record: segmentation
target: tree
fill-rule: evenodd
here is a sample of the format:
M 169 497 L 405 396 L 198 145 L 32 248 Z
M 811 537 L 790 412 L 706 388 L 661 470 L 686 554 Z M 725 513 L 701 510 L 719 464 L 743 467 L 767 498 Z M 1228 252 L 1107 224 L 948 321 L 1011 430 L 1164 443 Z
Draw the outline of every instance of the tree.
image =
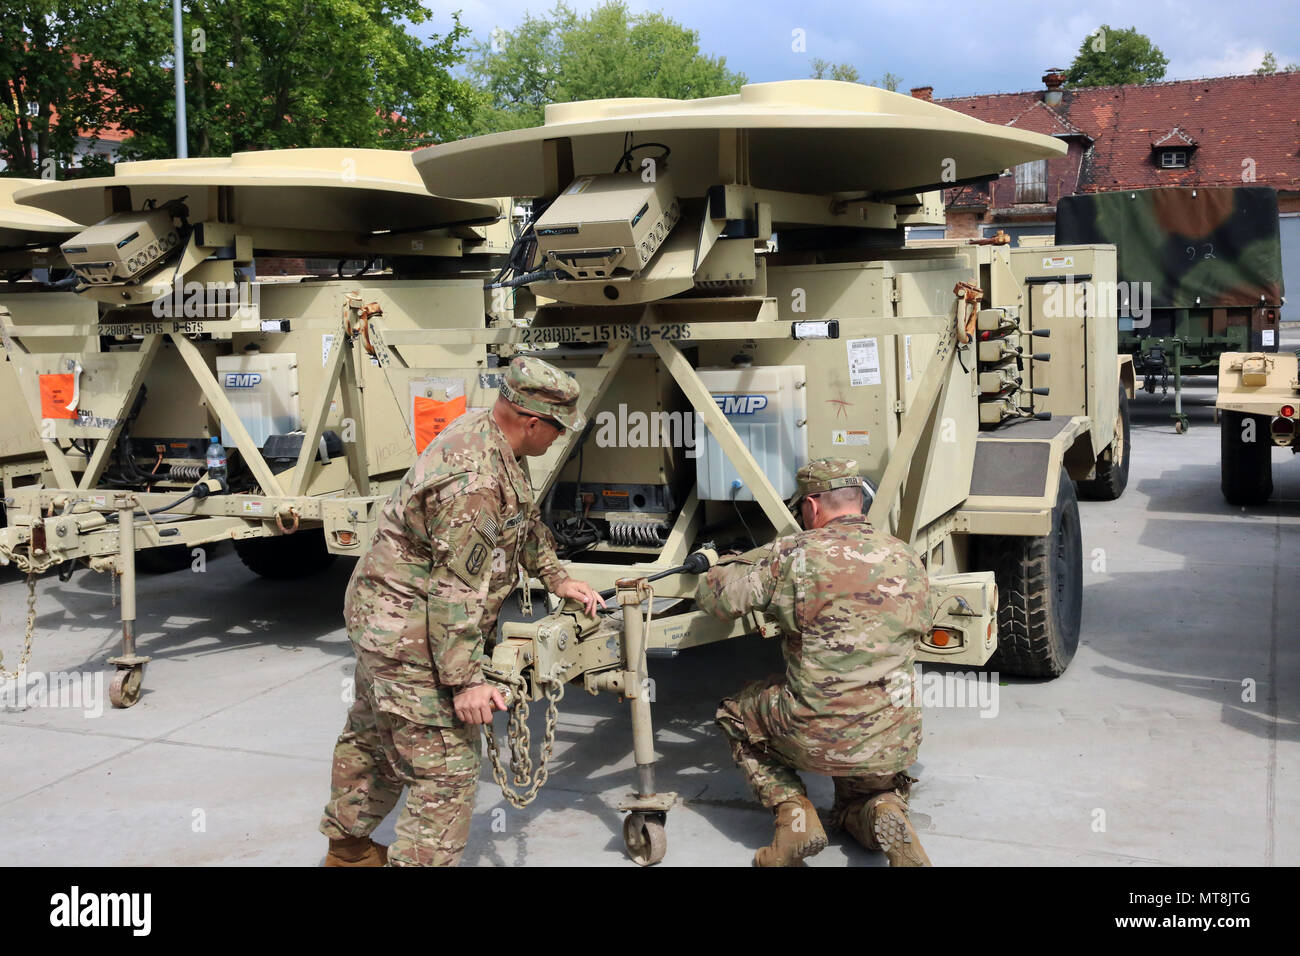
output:
M 542 124 L 545 104 L 615 97 L 697 98 L 737 93 L 747 78 L 726 68 L 725 58 L 701 54 L 697 33 L 658 13 L 632 14 L 623 0 L 612 0 L 582 16 L 561 2 L 549 13 L 540 17 L 529 15 L 513 31 L 495 31 L 489 41 L 477 44 L 469 70 L 488 99 L 475 124 L 474 132 L 479 133 Z
M 885 72 L 882 77 L 873 84 L 890 91 L 896 92 L 902 80 L 901 77 L 890 72 Z
M 454 15 L 446 33 L 422 40 L 407 29 L 427 23 L 432 17 L 418 0 L 189 0 L 184 19 L 187 123 L 191 155 L 223 155 L 247 149 L 334 146 L 406 149 L 420 144 L 454 138 L 468 131 L 480 99 L 467 82 L 450 74 L 466 53 L 462 43 L 468 32 Z M 124 15 L 105 24 L 96 41 L 101 49 L 122 51 L 112 59 L 117 68 L 116 118 L 135 133 L 123 146 L 124 155 L 146 158 L 174 155 L 174 118 L 170 0 L 136 0 L 134 21 Z
M 1275 55 L 1272 51 L 1266 51 L 1261 62 L 1261 66 L 1254 71 L 1256 74 L 1265 75 L 1275 74 L 1279 69 Z M 1300 64 L 1292 62 L 1281 68 L 1281 72 L 1286 73 L 1300 71 Z
M 811 62 L 812 70 L 811 78 L 835 80 L 850 82 L 861 82 L 860 74 L 856 67 L 849 64 L 832 64 L 828 61 L 820 58 L 814 58 Z
M 1164 78 L 1168 60 L 1149 38 L 1132 27 L 1125 29 L 1114 29 L 1104 24 L 1082 41 L 1077 55 L 1066 73 L 1065 81 L 1068 86 L 1101 86 L 1148 83 Z
M 811 78 L 835 80 L 858 83 L 864 83 L 857 68 L 848 63 L 832 64 L 828 61 L 820 58 L 814 58 L 811 62 L 812 69 Z M 881 88 L 896 92 L 902 78 L 890 72 L 885 72 L 881 78 L 865 83 L 867 85 Z
M 0 76 L 4 91 L 0 107 L 0 155 L 10 175 L 53 178 L 70 164 L 80 131 L 91 135 L 103 128 L 107 120 L 103 101 L 108 70 L 93 56 L 87 55 L 84 38 L 87 26 L 110 13 L 97 3 L 66 3 L 59 0 L 8 0 L 0 9 Z

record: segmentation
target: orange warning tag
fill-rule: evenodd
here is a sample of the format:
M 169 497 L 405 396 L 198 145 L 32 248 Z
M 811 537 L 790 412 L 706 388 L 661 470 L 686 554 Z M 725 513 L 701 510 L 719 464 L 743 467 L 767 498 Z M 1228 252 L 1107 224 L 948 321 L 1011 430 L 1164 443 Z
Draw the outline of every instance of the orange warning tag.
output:
M 75 374 L 55 373 L 57 374 L 40 374 L 39 379 L 42 418 L 55 419 L 74 419 L 78 417 L 75 409 L 69 411 L 67 407 L 72 401 L 76 391 Z
M 422 453 L 427 446 L 446 428 L 449 423 L 466 411 L 466 396 L 461 396 L 445 401 L 439 401 L 421 396 L 415 396 L 413 412 L 417 453 Z

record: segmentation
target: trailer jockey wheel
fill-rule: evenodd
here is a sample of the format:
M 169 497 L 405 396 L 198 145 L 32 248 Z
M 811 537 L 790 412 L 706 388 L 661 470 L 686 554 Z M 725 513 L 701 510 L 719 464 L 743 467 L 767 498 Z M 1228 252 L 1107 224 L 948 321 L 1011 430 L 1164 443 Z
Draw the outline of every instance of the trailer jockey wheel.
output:
M 666 835 L 665 828 L 666 814 L 658 812 L 631 811 L 625 819 L 623 829 L 625 844 L 630 858 L 639 865 L 644 866 L 656 864 L 662 861 L 666 853 Z
M 136 665 L 127 667 L 119 667 L 116 672 L 111 682 L 109 694 L 112 706 L 116 708 L 129 708 L 139 701 L 142 686 L 143 672 L 143 665 Z

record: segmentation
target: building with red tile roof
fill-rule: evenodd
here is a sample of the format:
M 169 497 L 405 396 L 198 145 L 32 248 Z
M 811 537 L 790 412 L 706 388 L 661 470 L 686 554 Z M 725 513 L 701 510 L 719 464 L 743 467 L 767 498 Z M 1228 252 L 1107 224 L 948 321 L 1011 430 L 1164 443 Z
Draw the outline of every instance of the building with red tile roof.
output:
M 1292 305 L 1284 311 L 1284 319 L 1300 320 L 1300 71 L 1100 87 L 1064 88 L 1062 70 L 1050 69 L 1042 77 L 1043 87 L 1037 90 L 939 99 L 933 102 L 980 119 L 1056 137 L 1068 145 L 1066 156 L 1024 164 L 988 183 L 947 189 L 948 237 L 974 237 L 1004 230 L 1013 237 L 1053 232 L 1057 199 L 1074 194 L 1167 186 L 1234 186 L 1249 183 L 1277 188 L 1281 218 L 1284 267 Z M 932 101 L 930 86 L 912 89 L 914 97 Z

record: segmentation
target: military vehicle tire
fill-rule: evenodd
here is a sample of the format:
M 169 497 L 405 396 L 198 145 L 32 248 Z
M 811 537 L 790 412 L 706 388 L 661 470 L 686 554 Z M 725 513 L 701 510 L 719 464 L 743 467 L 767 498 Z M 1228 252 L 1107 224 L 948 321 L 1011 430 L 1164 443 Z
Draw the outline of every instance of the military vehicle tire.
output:
M 233 547 L 244 565 L 259 576 L 274 580 L 290 580 L 318 573 L 330 565 L 337 556 L 327 551 L 323 529 L 303 529 L 291 535 L 236 540 Z
M 1122 383 L 1119 388 L 1119 400 L 1111 456 L 1099 456 L 1096 462 L 1096 477 L 1077 482 L 1078 496 L 1086 500 L 1113 501 L 1121 497 L 1127 485 L 1130 467 L 1131 447 L 1131 424 L 1127 393 Z
M 1245 413 L 1223 410 L 1220 414 L 1221 448 L 1221 490 L 1227 502 L 1234 505 L 1260 505 L 1267 502 L 1273 491 L 1271 470 L 1272 444 L 1269 433 L 1271 422 L 1268 416 L 1252 416 Z M 1247 418 L 1255 419 L 1255 442 L 1242 441 L 1243 427 Z
M 1073 484 L 1063 468 L 1060 474 L 1057 502 L 1052 512 L 1052 529 L 1048 536 L 983 536 L 978 539 L 979 568 L 994 571 L 999 597 L 998 620 L 998 647 L 987 666 L 1007 674 L 1029 677 L 1057 677 L 1065 671 L 1077 648 L 1080 633 L 1082 602 L 1082 547 L 1078 507 Z

